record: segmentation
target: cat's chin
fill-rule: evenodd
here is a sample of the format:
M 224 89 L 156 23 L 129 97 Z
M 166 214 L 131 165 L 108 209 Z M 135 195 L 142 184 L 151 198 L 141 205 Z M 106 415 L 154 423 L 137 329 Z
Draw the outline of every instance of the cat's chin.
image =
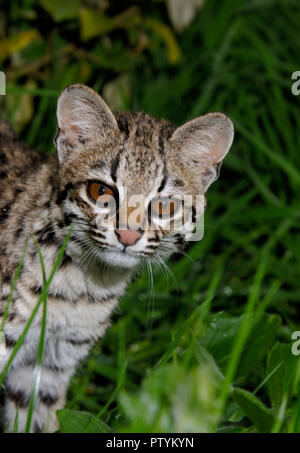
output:
M 140 263 L 140 260 L 138 256 L 129 255 L 129 254 L 117 251 L 106 250 L 101 252 L 101 254 L 100 258 L 102 262 L 111 266 L 124 268 L 128 269 L 137 267 Z

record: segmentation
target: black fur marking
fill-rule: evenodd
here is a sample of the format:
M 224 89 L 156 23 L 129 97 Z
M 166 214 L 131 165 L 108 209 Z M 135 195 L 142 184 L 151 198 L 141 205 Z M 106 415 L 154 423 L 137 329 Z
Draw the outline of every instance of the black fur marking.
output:
M 56 403 L 58 400 L 59 398 L 56 394 L 55 396 L 50 394 L 51 393 L 46 393 L 42 391 L 39 392 L 39 397 L 41 402 L 48 407 L 50 407 Z
M 1 207 L 0 214 L 0 222 L 5 222 L 7 220 L 9 213 L 9 212 L 11 208 L 11 204 L 9 204 L 5 205 L 2 209 Z
M 34 286 L 32 287 L 31 288 L 31 292 L 36 295 L 40 295 L 40 294 L 42 291 L 42 287 L 40 286 Z
M 10 322 L 14 320 L 17 316 L 18 315 L 14 312 L 10 312 L 12 313 L 9 313 L 7 320 Z
M 64 225 L 67 226 L 71 225 L 71 224 L 73 220 L 74 216 L 71 214 L 66 213 L 65 215 L 64 213 Z
M 151 245 L 147 245 L 146 248 L 154 250 L 158 247 L 159 244 L 153 245 L 155 244 Z
M 24 409 L 28 407 L 29 403 L 29 397 L 26 393 L 21 390 L 17 390 L 17 391 L 14 390 L 8 386 L 6 386 L 6 395 L 9 400 L 14 402 L 17 407 Z
M 94 298 L 92 295 L 88 294 L 88 301 L 91 303 L 102 303 L 107 301 L 113 298 L 117 297 L 117 295 L 113 293 L 106 296 L 107 297 L 102 297 L 98 299 Z
M 95 162 L 90 168 L 92 169 L 99 170 L 104 169 L 102 168 L 106 166 L 106 162 L 104 161 L 98 160 L 100 161 Z
M 120 160 L 120 154 L 121 154 L 123 150 L 121 150 L 117 155 L 113 162 L 112 161 L 111 170 L 111 177 L 114 182 L 116 182 L 116 176 L 117 170 L 119 166 Z
M 165 187 L 167 180 L 167 176 L 168 175 L 164 174 L 160 187 L 158 188 L 158 192 L 161 192 Z
M 21 234 L 23 230 L 23 228 L 20 228 L 16 230 L 15 235 L 16 240 Z
M 33 429 L 34 433 L 42 433 L 44 428 L 43 426 L 39 425 L 39 424 L 36 420 L 34 423 Z
M 65 201 L 68 195 L 68 192 L 73 189 L 74 189 L 74 185 L 73 184 L 69 182 L 65 187 L 58 195 L 56 202 L 57 205 L 59 205 L 64 201 Z
M 1 173 L 0 171 L 0 179 L 4 179 L 7 175 L 7 173 L 2 171 Z
M 57 245 L 58 243 L 58 241 L 53 230 L 53 226 L 50 224 L 48 224 L 42 229 L 35 233 L 36 236 L 38 236 L 38 240 L 39 244 L 52 245 Z
M 125 141 L 127 141 L 129 137 L 130 132 L 129 129 L 128 121 L 127 120 L 124 116 L 121 115 L 116 117 L 117 120 L 119 129 L 121 133 L 124 133 L 125 137 Z
M 63 301 L 68 300 L 70 299 L 67 299 L 64 295 L 60 294 L 52 293 L 54 292 L 49 291 L 48 293 L 48 297 L 54 299 L 65 300 Z
M 177 179 L 174 180 L 173 183 L 174 186 L 179 187 L 179 188 L 184 187 L 184 182 L 177 178 Z
M 68 256 L 65 252 L 61 261 L 60 266 L 61 269 L 66 267 L 71 264 L 72 264 L 72 259 L 69 255 Z
M 6 334 L 5 335 L 5 345 L 7 348 L 11 348 L 15 346 L 16 342 L 15 340 Z
M 80 339 L 76 339 L 70 338 L 65 340 L 66 342 L 71 344 L 75 346 L 80 346 L 88 344 L 90 344 L 92 340 L 90 339 L 92 338 Z
M 3 279 L 3 283 L 7 284 L 11 284 L 12 282 L 11 276 L 7 274 L 5 275 L 4 275 Z
M 97 238 L 106 239 L 106 236 L 100 232 L 96 231 L 98 232 L 92 232 L 92 234 L 90 235 L 97 237 Z
M 54 363 L 49 363 L 47 364 L 48 363 L 42 365 L 47 369 L 48 369 L 52 371 L 59 372 L 65 372 L 65 370 L 68 369 L 62 366 L 57 365 Z

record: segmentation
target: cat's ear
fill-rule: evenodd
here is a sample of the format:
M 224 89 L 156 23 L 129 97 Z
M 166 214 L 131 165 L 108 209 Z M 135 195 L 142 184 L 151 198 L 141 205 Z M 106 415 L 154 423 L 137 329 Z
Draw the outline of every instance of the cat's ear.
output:
M 222 161 L 228 152 L 233 141 L 234 133 L 233 125 L 230 119 L 222 113 L 211 113 L 192 120 L 175 130 L 171 138 L 171 144 L 176 147 L 180 160 L 187 170 L 191 172 L 194 178 L 198 178 L 201 189 L 205 192 L 212 183 L 217 179 Z
M 95 139 L 107 141 L 112 132 L 118 130 L 117 122 L 113 114 L 100 95 L 90 88 L 80 84 L 76 84 L 68 87 L 62 92 L 58 100 L 57 109 L 58 131 L 55 142 L 60 160 L 67 155 L 75 148 L 80 148 L 89 141 Z

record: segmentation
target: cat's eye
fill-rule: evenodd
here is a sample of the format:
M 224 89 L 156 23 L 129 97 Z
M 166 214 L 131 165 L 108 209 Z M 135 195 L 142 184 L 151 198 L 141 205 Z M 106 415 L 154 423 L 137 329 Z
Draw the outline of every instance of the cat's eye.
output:
M 110 187 L 106 185 L 101 182 L 95 181 L 90 181 L 88 184 L 87 188 L 87 192 L 89 197 L 92 201 L 102 205 L 107 208 L 109 204 L 110 204 L 110 202 L 114 200 L 115 195 L 113 191 Z
M 158 217 L 161 218 L 173 217 L 177 210 L 179 209 L 180 205 L 180 201 L 173 198 L 163 197 L 162 198 L 158 197 L 152 200 L 150 206 L 150 214 L 153 214 Z

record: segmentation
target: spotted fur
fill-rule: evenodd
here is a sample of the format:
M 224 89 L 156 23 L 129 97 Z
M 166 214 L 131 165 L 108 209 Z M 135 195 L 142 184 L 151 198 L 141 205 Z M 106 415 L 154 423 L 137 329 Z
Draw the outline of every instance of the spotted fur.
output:
M 134 245 L 126 247 L 120 242 L 114 228 L 103 227 L 97 218 L 99 212 L 87 195 L 87 181 L 99 180 L 113 187 L 118 196 L 118 201 L 122 205 L 125 189 L 129 197 L 141 193 L 149 204 L 153 196 L 173 196 L 185 194 L 203 194 L 217 174 L 216 169 L 229 149 L 233 136 L 232 125 L 229 119 L 221 114 L 206 115 L 176 129 L 167 121 L 155 119 L 145 113 L 122 113 L 113 115 L 100 96 L 88 88 L 80 85 L 73 85 L 64 91 L 58 101 L 58 131 L 55 139 L 58 155 L 46 158 L 19 142 L 7 122 L 0 121 L 0 320 L 3 314 L 13 278 L 27 243 L 27 249 L 23 266 L 13 294 L 0 351 L 0 373 L 35 306 L 43 287 L 43 278 L 39 256 L 33 237 L 39 243 L 48 278 L 63 241 L 72 226 L 73 231 L 65 252 L 48 292 L 47 326 L 41 378 L 32 425 L 32 432 L 53 431 L 58 428 L 55 412 L 64 406 L 69 381 L 81 359 L 87 355 L 91 347 L 105 332 L 110 323 L 111 315 L 137 267 L 146 260 L 158 261 L 167 257 L 181 247 L 192 224 L 182 232 L 146 229 Z M 4 386 L 5 398 L 4 424 L 12 431 L 17 407 L 19 412 L 19 428 L 22 432 L 25 428 L 43 313 L 39 311 L 7 375 Z M 148 222 L 145 215 L 144 224 Z

